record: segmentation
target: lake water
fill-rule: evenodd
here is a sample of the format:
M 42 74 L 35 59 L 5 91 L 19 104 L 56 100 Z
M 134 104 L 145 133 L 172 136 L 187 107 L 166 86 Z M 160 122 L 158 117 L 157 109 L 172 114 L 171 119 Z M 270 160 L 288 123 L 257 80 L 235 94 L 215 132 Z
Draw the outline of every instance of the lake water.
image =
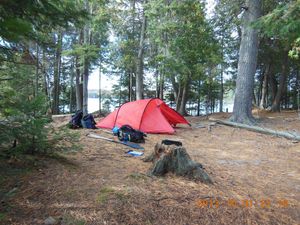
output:
M 91 113 L 92 113 L 99 110 L 99 99 L 97 98 L 88 98 L 88 112 Z
M 92 113 L 99 110 L 99 99 L 97 98 L 88 98 L 88 112 L 91 113 Z M 224 112 L 227 108 L 228 110 L 228 112 L 232 112 L 233 108 L 233 103 L 229 101 L 224 101 L 224 107 L 223 105 Z M 205 114 L 205 110 L 203 108 L 201 111 L 201 114 Z M 192 113 L 193 116 L 196 112 L 196 110 L 194 110 L 191 112 L 188 113 Z M 114 109 L 112 105 L 111 107 L 112 111 Z M 188 106 L 187 107 L 188 109 Z

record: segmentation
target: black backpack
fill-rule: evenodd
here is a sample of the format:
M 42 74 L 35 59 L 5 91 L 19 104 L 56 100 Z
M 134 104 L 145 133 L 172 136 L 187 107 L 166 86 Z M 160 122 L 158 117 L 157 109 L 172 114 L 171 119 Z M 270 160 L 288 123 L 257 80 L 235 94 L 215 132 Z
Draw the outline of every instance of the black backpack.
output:
M 81 122 L 83 115 L 83 114 L 82 110 L 80 110 L 76 111 L 76 113 L 74 115 L 73 114 L 71 120 L 69 122 L 69 127 L 73 129 L 81 128 L 82 126 Z
M 92 114 L 88 114 L 82 118 L 81 123 L 84 129 L 85 128 L 92 129 L 96 129 L 96 123 Z
M 144 143 L 145 141 L 144 137 L 146 137 L 148 136 L 144 133 L 138 130 L 133 129 L 130 125 L 125 125 L 121 126 L 118 132 L 118 137 L 120 141 L 128 141 L 138 143 Z

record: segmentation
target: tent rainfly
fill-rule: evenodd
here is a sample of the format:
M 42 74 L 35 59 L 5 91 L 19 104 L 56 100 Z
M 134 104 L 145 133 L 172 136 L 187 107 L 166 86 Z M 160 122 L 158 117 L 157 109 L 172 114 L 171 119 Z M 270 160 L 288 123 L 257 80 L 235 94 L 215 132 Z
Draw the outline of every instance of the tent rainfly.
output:
M 111 129 L 115 126 L 121 127 L 121 126 L 126 124 L 131 126 L 135 129 L 141 130 L 146 133 L 166 133 L 171 134 L 176 131 L 172 128 L 178 124 L 189 124 L 187 120 L 181 115 L 171 108 L 165 103 L 160 99 L 154 98 L 152 99 L 148 99 L 138 100 L 133 102 L 129 102 L 124 104 L 97 123 L 96 127 L 101 128 Z

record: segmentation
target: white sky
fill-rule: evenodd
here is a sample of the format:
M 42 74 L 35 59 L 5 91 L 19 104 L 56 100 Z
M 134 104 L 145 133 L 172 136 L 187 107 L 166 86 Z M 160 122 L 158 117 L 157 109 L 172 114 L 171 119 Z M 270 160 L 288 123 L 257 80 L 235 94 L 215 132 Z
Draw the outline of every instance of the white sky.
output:
M 102 74 L 101 81 L 101 89 L 106 90 L 111 90 L 113 85 L 118 83 L 118 79 L 114 77 L 104 75 L 106 74 Z M 94 89 L 99 89 L 99 68 L 95 68 L 92 73 L 89 77 L 88 88 L 90 90 Z M 206 8 L 208 17 L 210 17 L 212 14 L 216 3 L 215 0 L 206 0 Z
M 98 90 L 99 88 L 99 68 L 96 68 L 89 77 L 88 88 L 89 90 L 96 89 Z M 115 78 L 109 77 L 106 75 L 102 73 L 101 82 L 101 89 L 106 90 L 111 90 L 113 85 L 116 84 L 117 84 L 118 80 Z

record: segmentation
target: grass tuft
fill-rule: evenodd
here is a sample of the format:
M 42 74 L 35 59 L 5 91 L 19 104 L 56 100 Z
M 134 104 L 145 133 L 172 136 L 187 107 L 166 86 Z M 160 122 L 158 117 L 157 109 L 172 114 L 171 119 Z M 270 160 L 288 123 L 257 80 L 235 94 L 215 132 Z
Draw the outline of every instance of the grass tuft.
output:
M 111 187 L 105 187 L 101 189 L 97 197 L 96 201 L 99 203 L 103 203 L 107 202 L 107 201 L 110 196 L 114 196 L 114 197 L 122 202 L 127 202 L 128 196 L 127 194 L 122 191 L 120 191 L 116 190 Z
M 6 218 L 6 214 L 5 213 L 1 213 L 0 211 L 0 222 L 4 222 L 5 218 Z
M 130 179 L 137 180 L 135 181 L 143 180 L 143 181 L 147 180 L 147 178 L 144 174 L 138 173 L 132 173 L 128 176 Z
M 105 187 L 101 189 L 97 197 L 96 201 L 99 203 L 105 203 L 110 195 L 114 193 L 116 191 L 113 188 L 109 187 Z

